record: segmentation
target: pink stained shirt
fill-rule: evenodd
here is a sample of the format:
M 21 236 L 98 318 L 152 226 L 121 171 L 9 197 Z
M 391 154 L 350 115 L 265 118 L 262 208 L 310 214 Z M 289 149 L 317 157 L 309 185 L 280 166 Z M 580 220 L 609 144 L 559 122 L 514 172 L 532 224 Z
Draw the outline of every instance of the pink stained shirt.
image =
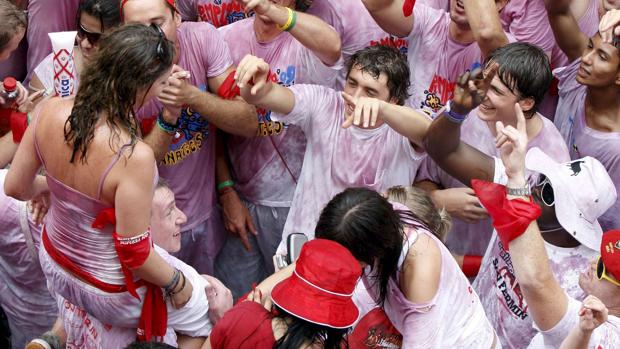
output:
M 413 28 L 407 38 L 409 46 L 407 55 L 411 73 L 411 86 L 410 91 L 411 95 L 406 104 L 415 109 L 422 109 L 429 114 L 434 116 L 452 97 L 456 79 L 476 62 L 480 63 L 483 58 L 479 47 L 476 42 L 469 44 L 460 44 L 450 38 L 449 31 L 450 16 L 448 12 L 431 8 L 422 4 L 417 4 L 414 8 L 414 23 Z
M 447 237 L 446 244 L 452 252 L 460 254 L 483 255 L 487 248 L 493 230 L 490 219 L 485 219 L 473 224 L 468 223 L 456 217 L 452 217 L 452 228 Z M 487 123 L 478 117 L 476 109 L 471 112 L 463 124 L 461 130 L 461 140 L 469 145 L 490 156 L 499 157 L 499 153 L 495 145 L 495 137 L 491 132 Z M 566 162 L 570 160 L 567 147 L 562 137 L 552 122 L 542 115 L 538 114 L 543 123 L 543 127 L 540 132 L 529 140 L 527 148 L 538 147 L 558 162 Z M 416 180 L 429 180 L 435 182 L 445 189 L 466 187 L 465 185 L 442 170 L 431 158 L 427 157 L 423 161 L 417 176 Z M 528 181 L 532 184 L 536 182 L 537 175 L 528 171 Z
M 381 45 L 393 47 L 397 49 L 406 56 L 407 53 L 408 43 L 406 39 L 398 38 L 389 34 L 381 29 L 371 16 L 360 0 L 314 0 L 307 13 L 318 17 L 330 25 L 340 34 L 342 42 L 342 53 L 345 60 L 358 51 L 368 46 Z M 347 70 L 343 68 L 338 76 L 336 85 L 339 90 L 343 88 Z
M 27 57 L 28 75 L 28 82 L 34 69 L 52 50 L 51 42 L 48 35 L 49 32 L 69 31 L 76 30 L 76 15 L 80 0 L 64 0 L 60 1 L 40 0 L 30 0 L 28 6 L 28 20 L 27 39 L 29 44 Z
M 483 306 L 487 315 L 499 337 L 503 348 L 513 348 L 518 349 L 525 348 L 537 332 L 533 327 L 534 323 L 528 311 L 526 303 L 515 275 L 510 255 L 504 248 L 496 233 L 494 232 L 484 257 L 479 273 L 473 284 L 474 289 L 478 292 Z M 579 276 L 580 272 L 588 268 L 590 262 L 598 253 L 582 245 L 574 248 L 564 248 L 555 246 L 544 242 L 553 274 L 560 284 L 560 286 L 574 298 L 582 299 L 586 296 L 578 285 Z M 496 156 L 494 183 L 506 184 L 507 179 L 502 162 Z
M 256 108 L 259 125 L 258 137 L 250 138 L 235 136 L 229 136 L 228 148 L 237 190 L 247 200 L 256 204 L 274 207 L 289 207 L 292 201 L 296 182 L 300 175 L 306 143 L 305 136 L 299 127 L 271 120 L 271 111 L 263 108 Z M 269 65 L 272 72 L 270 80 L 286 87 L 301 83 L 331 86 L 335 83 L 335 77 L 341 66 L 340 61 L 332 68 L 325 66 L 315 54 L 305 47 L 288 33 L 281 33 L 269 42 L 258 42 L 254 30 L 254 18 L 249 18 L 224 27 L 219 30 L 229 47 L 234 63 L 238 64 L 247 53 L 264 59 Z
M 188 230 L 193 228 L 210 217 L 215 206 L 215 140 L 212 126 L 208 120 L 208 115 L 202 115 L 186 107 L 179 118 L 179 127 L 163 160 L 158 166 L 160 176 L 166 180 L 175 194 L 177 204 L 189 219 L 182 229 Z M 179 66 L 191 73 L 189 82 L 203 90 L 208 90 L 208 79 L 222 75 L 233 64 L 226 44 L 214 27 L 207 23 L 194 23 L 184 22 L 178 30 L 178 38 L 180 47 Z M 154 122 L 162 108 L 161 102 L 154 100 L 139 110 L 137 114 L 139 120 L 149 120 Z
M 478 296 L 448 250 L 434 235 L 422 228 L 409 228 L 407 241 L 404 245 L 399 262 L 399 268 L 396 278 L 390 278 L 388 286 L 388 294 L 384 307 L 385 312 L 394 326 L 403 336 L 402 348 L 414 349 L 419 348 L 459 348 L 484 349 L 491 348 L 494 340 L 495 333 L 485 314 Z M 435 242 L 441 253 L 441 272 L 438 291 L 430 302 L 418 303 L 413 303 L 407 299 L 400 289 L 400 277 L 409 248 L 421 234 L 428 236 Z M 361 277 L 371 296 L 378 300 L 377 292 L 371 285 L 375 282 L 367 277 L 371 273 L 368 269 Z
M 575 327 L 579 326 L 579 311 L 581 307 L 581 302 L 573 298 L 567 293 L 568 301 L 568 306 L 564 317 L 552 328 L 546 331 L 540 331 L 534 338 L 527 349 L 552 349 L 559 348 L 564 340 Z M 605 349 L 620 348 L 620 320 L 617 316 L 609 315 L 608 320 L 593 331 L 587 349 Z
M 283 242 L 278 249 L 279 254 L 285 253 L 286 237 L 292 233 L 303 233 L 310 239 L 314 238 L 315 225 L 323 208 L 333 196 L 349 187 L 365 187 L 382 192 L 395 185 L 412 185 L 420 161 L 424 155 L 416 153 L 407 138 L 397 133 L 386 124 L 374 129 L 362 129 L 353 126 L 345 130 L 341 126 L 345 119 L 345 104 L 340 92 L 322 86 L 301 84 L 290 87 L 295 97 L 295 106 L 288 115 L 273 113 L 272 116 L 275 120 L 296 125 L 301 128 L 307 139 L 307 145 L 301 172 L 283 234 Z
M 588 127 L 585 118 L 585 102 L 587 87 L 578 83 L 576 77 L 581 60 L 577 59 L 568 66 L 558 69 L 554 72 L 559 81 L 559 102 L 555 122 L 568 146 L 571 158 L 576 159 L 587 156 L 591 156 L 599 160 L 605 167 L 615 185 L 617 191 L 620 191 L 620 132 L 602 132 Z M 604 231 L 620 228 L 620 199 L 618 199 L 610 209 L 598 219 Z
M 177 9 L 184 21 L 201 21 L 210 23 L 217 28 L 225 26 L 248 17 L 248 14 L 245 13 L 243 5 L 239 2 L 235 0 L 177 0 Z

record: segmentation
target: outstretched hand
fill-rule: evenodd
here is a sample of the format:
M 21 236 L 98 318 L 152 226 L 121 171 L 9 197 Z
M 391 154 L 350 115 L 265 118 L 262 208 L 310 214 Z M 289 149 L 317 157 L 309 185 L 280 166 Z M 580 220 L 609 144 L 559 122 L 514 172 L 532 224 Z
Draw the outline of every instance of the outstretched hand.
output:
M 247 94 L 247 89 L 250 88 L 250 95 L 255 96 L 260 94 L 268 84 L 267 83 L 270 70 L 269 66 L 263 59 L 250 55 L 246 55 L 241 61 L 236 69 L 235 78 L 237 84 L 241 90 L 242 94 Z
M 472 71 L 467 71 L 459 77 L 456 84 L 451 106 L 453 111 L 459 114 L 463 115 L 467 114 L 483 102 L 492 80 L 496 74 L 498 69 L 498 63 L 491 63 L 485 76 L 481 68 L 477 68 Z
M 357 98 L 350 95 L 345 92 L 342 92 L 342 96 L 347 104 L 353 107 L 353 112 L 347 116 L 345 121 L 342 125 L 343 128 L 347 128 L 353 125 L 360 126 L 362 123 L 364 128 L 372 127 L 376 126 L 377 119 L 379 118 L 380 111 L 384 102 L 376 98 L 362 97 Z
M 518 176 L 524 176 L 525 172 L 525 158 L 528 139 L 526 129 L 526 120 L 520 105 L 516 102 L 515 109 L 517 117 L 517 123 L 516 128 L 510 125 L 506 126 L 499 120 L 496 124 L 496 146 L 500 151 L 501 159 L 505 167 L 508 178 L 518 178 Z

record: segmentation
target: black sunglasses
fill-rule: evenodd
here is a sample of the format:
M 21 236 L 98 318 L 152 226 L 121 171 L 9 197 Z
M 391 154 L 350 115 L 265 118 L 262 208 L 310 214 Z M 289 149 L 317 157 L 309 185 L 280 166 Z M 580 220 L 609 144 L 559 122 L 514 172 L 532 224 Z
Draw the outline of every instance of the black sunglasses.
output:
M 77 34 L 79 38 L 84 39 L 84 38 L 88 40 L 91 45 L 96 45 L 100 39 L 103 34 L 104 33 L 96 33 L 87 31 L 81 24 L 79 24 L 77 30 Z
M 538 181 L 536 185 L 537 187 L 541 187 L 540 194 L 541 199 L 544 204 L 549 207 L 553 206 L 555 202 L 553 189 L 551 183 L 547 177 L 541 174 Z
M 164 53 L 165 55 L 164 48 L 164 40 L 167 40 L 166 39 L 165 35 L 160 26 L 153 24 L 151 24 L 151 28 L 152 26 L 157 32 L 159 36 L 159 37 L 156 49 L 156 55 L 159 60 L 164 60 Z

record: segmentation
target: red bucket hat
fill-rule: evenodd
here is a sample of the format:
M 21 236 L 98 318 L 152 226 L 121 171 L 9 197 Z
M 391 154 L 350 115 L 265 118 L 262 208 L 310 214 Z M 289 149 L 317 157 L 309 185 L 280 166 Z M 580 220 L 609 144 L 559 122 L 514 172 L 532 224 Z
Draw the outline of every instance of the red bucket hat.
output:
M 292 276 L 276 285 L 271 294 L 272 302 L 285 311 L 306 321 L 333 328 L 343 329 L 352 326 L 357 320 L 359 316 L 359 310 L 352 300 L 352 296 L 356 285 L 361 275 L 361 267 L 359 263 L 347 249 L 334 241 L 322 239 L 315 239 L 304 244 L 296 264 L 295 270 Z
M 612 230 L 603 234 L 602 238 L 601 251 L 601 258 L 606 269 L 608 273 L 612 275 L 618 280 L 620 280 L 620 230 Z

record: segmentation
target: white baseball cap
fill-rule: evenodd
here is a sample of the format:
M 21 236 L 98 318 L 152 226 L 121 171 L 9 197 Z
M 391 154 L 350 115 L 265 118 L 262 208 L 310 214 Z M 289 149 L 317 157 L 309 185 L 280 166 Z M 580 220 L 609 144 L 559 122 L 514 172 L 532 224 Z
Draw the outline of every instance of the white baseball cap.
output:
M 528 151 L 525 161 L 528 169 L 545 175 L 551 183 L 555 200 L 555 211 L 558 221 L 564 229 L 582 244 L 595 251 L 599 251 L 603 232 L 597 219 L 603 214 L 615 203 L 617 196 L 615 186 L 604 166 L 596 159 L 589 156 L 566 163 L 558 163 L 538 148 L 534 147 Z

